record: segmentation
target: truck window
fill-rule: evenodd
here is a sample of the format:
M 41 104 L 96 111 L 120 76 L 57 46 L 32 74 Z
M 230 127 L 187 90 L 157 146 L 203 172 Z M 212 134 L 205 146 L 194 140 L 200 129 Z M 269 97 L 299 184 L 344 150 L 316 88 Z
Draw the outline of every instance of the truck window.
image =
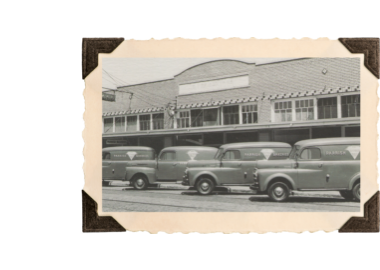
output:
M 239 160 L 241 159 L 240 152 L 241 151 L 235 150 L 228 150 L 225 154 L 223 158 L 223 160 Z
M 317 160 L 321 158 L 321 152 L 319 148 L 307 148 L 303 150 L 300 156 L 301 159 L 310 160 Z
M 219 160 L 221 158 L 224 151 L 224 149 L 223 148 L 219 148 L 216 153 L 214 159 Z
M 174 152 L 165 152 L 161 154 L 160 159 L 160 160 L 167 161 L 171 161 L 176 160 L 176 153 Z

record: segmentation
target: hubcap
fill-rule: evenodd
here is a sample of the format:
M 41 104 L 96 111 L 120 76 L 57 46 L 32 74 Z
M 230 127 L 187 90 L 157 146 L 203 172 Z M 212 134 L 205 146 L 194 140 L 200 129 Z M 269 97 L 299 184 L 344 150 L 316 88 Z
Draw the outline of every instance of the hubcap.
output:
M 205 182 L 201 184 L 201 189 L 205 191 L 209 189 L 209 184 Z
M 275 195 L 278 196 L 282 196 L 284 192 L 284 189 L 281 187 L 276 187 L 274 190 Z
M 136 181 L 138 186 L 143 186 L 144 185 L 144 181 L 141 179 L 139 179 Z

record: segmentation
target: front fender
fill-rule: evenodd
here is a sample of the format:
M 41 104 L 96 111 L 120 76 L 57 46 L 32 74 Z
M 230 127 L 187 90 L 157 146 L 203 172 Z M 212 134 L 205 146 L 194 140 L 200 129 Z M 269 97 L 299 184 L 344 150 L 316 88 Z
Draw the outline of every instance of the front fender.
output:
M 202 170 L 200 171 L 194 172 L 189 174 L 189 182 L 190 186 L 195 186 L 195 183 L 198 178 L 202 175 L 207 175 L 211 177 L 215 180 L 217 186 L 218 184 L 219 186 L 219 181 L 217 176 L 214 172 L 207 170 Z
M 152 184 L 156 182 L 156 170 L 155 168 L 145 167 L 126 167 L 126 170 L 125 181 L 131 181 L 135 175 L 136 176 L 138 174 L 142 174 L 146 176 L 147 177 L 150 184 Z
M 268 174 L 258 172 L 259 177 L 260 181 L 260 190 L 263 191 L 267 190 L 269 183 L 273 180 L 277 178 L 278 179 L 284 179 L 288 181 L 291 186 L 291 187 L 293 190 L 297 189 L 297 186 L 295 181 L 293 177 L 290 175 L 283 172 L 274 173 Z
M 354 184 L 356 180 L 360 179 L 360 172 L 358 172 L 358 173 L 354 175 L 351 179 L 349 183 L 349 190 L 352 190 Z

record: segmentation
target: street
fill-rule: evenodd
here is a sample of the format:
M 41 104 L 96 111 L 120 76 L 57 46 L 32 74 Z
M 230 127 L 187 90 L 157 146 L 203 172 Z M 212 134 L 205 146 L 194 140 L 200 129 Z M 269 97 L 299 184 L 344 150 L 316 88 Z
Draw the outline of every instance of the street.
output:
M 162 188 L 158 189 L 154 188 L 141 191 L 135 190 L 124 185 L 111 185 L 113 186 L 103 187 L 103 211 L 106 212 L 355 212 L 360 211 L 360 206 L 359 202 L 347 201 L 338 196 L 308 196 L 307 193 L 300 195 L 300 193 L 290 197 L 288 201 L 280 203 L 271 201 L 269 197 L 265 195 L 256 195 L 240 193 L 228 193 L 204 196 L 198 194 L 193 190 L 180 189 L 182 185 L 178 185 L 177 189 Z

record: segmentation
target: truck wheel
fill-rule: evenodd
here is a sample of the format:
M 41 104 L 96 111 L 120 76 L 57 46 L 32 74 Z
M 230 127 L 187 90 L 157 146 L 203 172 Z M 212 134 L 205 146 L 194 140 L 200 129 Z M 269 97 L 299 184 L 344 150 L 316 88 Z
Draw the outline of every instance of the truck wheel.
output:
M 347 200 L 353 200 L 353 193 L 350 191 L 339 191 L 340 195 Z
M 198 192 L 199 193 L 203 195 L 207 195 L 211 194 L 214 189 L 215 186 L 213 181 L 210 179 L 206 177 L 205 178 L 201 178 L 197 183 L 196 188 Z
M 271 199 L 277 202 L 282 202 L 287 200 L 290 194 L 290 192 L 289 187 L 284 183 L 280 182 L 276 182 L 270 186 L 268 190 L 268 194 Z
M 360 201 L 360 182 L 358 183 L 353 187 L 352 191 L 352 195 L 355 200 Z
M 139 175 L 139 176 L 134 177 L 132 186 L 133 184 L 134 189 L 139 190 L 143 190 L 147 189 L 149 183 L 147 177 L 143 175 Z

